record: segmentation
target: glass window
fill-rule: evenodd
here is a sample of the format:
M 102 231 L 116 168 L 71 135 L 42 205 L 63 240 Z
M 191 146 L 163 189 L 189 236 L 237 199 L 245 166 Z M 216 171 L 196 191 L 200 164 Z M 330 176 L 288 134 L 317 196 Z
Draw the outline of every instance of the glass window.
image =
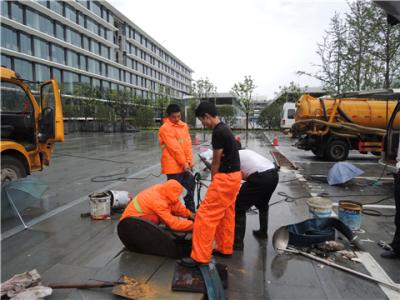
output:
M 97 22 L 93 21 L 91 18 L 87 17 L 86 20 L 86 28 L 90 31 L 91 31 L 96 34 L 98 34 L 98 26 Z
M 33 110 L 32 105 L 28 96 L 25 92 L 19 85 L 9 82 L 1 82 L 1 112 L 14 112 L 12 113 L 20 112 L 32 112 Z
M 34 38 L 34 55 L 41 58 L 48 60 L 49 60 L 49 46 L 48 42 L 45 41 L 37 38 Z
M 101 89 L 103 93 L 102 94 L 103 97 L 105 98 L 106 95 L 110 89 L 110 83 L 109 81 L 101 80 Z
M 89 1 L 87 0 L 78 0 L 78 2 L 86 8 L 89 8 Z
M 12 50 L 18 50 L 17 38 L 17 34 L 15 30 L 12 29 L 7 26 L 0 26 L 1 34 L 1 46 Z
M 63 80 L 64 86 L 64 91 L 68 93 L 72 93 L 75 85 L 79 84 L 79 78 L 78 74 L 72 72 L 66 71 L 64 71 L 64 82 Z
M 65 64 L 65 51 L 63 47 L 56 45 L 52 44 L 52 61 L 62 64 Z
M 49 79 L 50 77 L 50 68 L 47 66 L 40 64 L 35 64 L 35 80 L 38 81 L 44 81 Z
M 63 2 L 59 1 L 51 0 L 53 1 L 49 1 L 50 3 L 50 10 L 51 10 L 61 15 L 63 15 Z
M 66 41 L 78 47 L 82 47 L 82 44 L 81 35 L 77 32 L 76 31 L 69 28 L 67 28 L 66 31 Z
M 34 11 L 30 8 L 26 8 L 26 25 L 33 28 L 34 29 L 40 30 L 39 25 L 39 16 L 36 11 Z
M 85 27 L 85 18 L 84 14 L 83 14 L 79 12 L 78 15 L 78 24 L 83 27 Z
M 24 79 L 28 80 L 33 81 L 33 76 L 32 63 L 28 61 L 20 59 L 14 58 L 14 71 L 19 74 Z
M 56 38 L 63 40 L 65 40 L 64 27 L 65 26 L 58 22 L 55 22 L 55 32 Z
M 67 65 L 75 68 L 79 68 L 79 64 L 78 55 L 76 52 L 69 50 L 67 50 Z
M 107 76 L 107 64 L 102 62 L 101 63 L 101 75 L 103 76 Z
M 82 39 L 83 45 L 83 49 L 88 50 L 86 51 L 90 51 L 90 45 L 89 38 L 85 36 L 84 35 Z
M 79 56 L 80 64 L 80 69 L 83 70 L 87 71 L 87 59 L 85 55 L 80 54 Z
M 100 17 L 101 17 L 101 7 L 96 1 L 92 1 L 91 4 L 91 11 Z
M 114 25 L 114 19 L 113 15 L 109 10 L 108 13 L 108 22 L 113 25 Z
M 44 15 L 39 15 L 39 30 L 44 33 L 46 33 L 50 35 L 53 35 L 53 24 L 52 20 L 47 17 L 43 16 Z
M 20 3 L 12 1 L 11 4 L 11 18 L 15 21 L 20 22 L 18 23 L 23 23 L 23 9 Z M 7 1 L 3 1 L 1 2 L 5 2 Z
M 100 55 L 100 51 L 99 44 L 98 42 L 92 39 L 91 40 L 90 42 L 91 46 L 91 52 L 96 53 L 94 54 Z
M 4 16 L 8 18 L 9 16 L 9 1 L 0 1 L 1 3 L 1 15 Z
M 96 74 L 100 74 L 100 65 L 99 61 L 96 60 L 91 58 L 88 58 L 88 64 L 89 72 L 95 73 Z
M 82 75 L 79 77 L 81 77 L 80 82 L 84 84 L 89 84 L 90 86 L 90 77 Z
M 101 45 L 101 55 L 106 58 L 109 59 L 110 59 L 110 48 L 104 45 Z
M 1 65 L 6 67 L 12 69 L 12 62 L 10 57 L 2 54 L 1 57 L 1 63 L 0 63 Z
M 19 36 L 20 40 L 20 52 L 22 52 L 29 55 L 32 55 L 32 51 L 31 36 L 24 33 L 20 32 Z
M 108 29 L 106 29 L 106 39 L 111 42 L 113 42 L 113 31 L 112 31 Z
M 67 4 L 65 4 L 65 10 L 64 8 L 65 13 L 65 17 L 72 21 L 72 22 L 76 23 L 77 20 L 76 11 L 73 7 Z
M 58 83 L 61 83 L 62 81 L 61 74 L 61 70 L 58 69 L 53 67 L 52 69 L 51 67 L 51 71 L 52 73 L 51 78 L 56 79 Z

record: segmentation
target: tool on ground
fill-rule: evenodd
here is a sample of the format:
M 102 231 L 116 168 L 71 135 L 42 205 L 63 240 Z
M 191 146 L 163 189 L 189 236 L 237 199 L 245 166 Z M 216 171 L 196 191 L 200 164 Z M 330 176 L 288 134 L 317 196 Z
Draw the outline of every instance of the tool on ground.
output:
M 330 266 L 341 270 L 358 276 L 371 281 L 379 283 L 396 291 L 400 293 L 400 286 L 390 283 L 381 280 L 357 271 L 344 267 L 340 265 L 324 259 L 318 257 L 303 251 L 298 250 L 294 248 L 288 247 L 289 239 L 289 233 L 286 227 L 281 227 L 274 233 L 273 238 L 273 246 L 276 251 L 280 254 L 285 252 L 302 255 L 311 259 Z
M 213 262 L 212 262 L 207 265 L 200 265 L 199 267 L 206 287 L 208 299 L 211 300 L 223 300 L 227 299 L 225 293 L 222 282 L 215 265 Z
M 73 284 L 71 283 L 67 284 L 61 283 L 60 284 L 56 283 L 48 284 L 48 287 L 55 289 L 63 289 L 76 288 L 80 289 L 101 288 L 106 288 L 113 287 L 112 292 L 113 294 L 130 299 L 138 299 L 150 294 L 151 292 L 151 287 L 147 284 L 136 281 L 135 279 L 131 277 L 126 275 L 122 275 L 119 280 L 115 282 L 111 282 L 103 281 L 96 283 L 83 283 Z

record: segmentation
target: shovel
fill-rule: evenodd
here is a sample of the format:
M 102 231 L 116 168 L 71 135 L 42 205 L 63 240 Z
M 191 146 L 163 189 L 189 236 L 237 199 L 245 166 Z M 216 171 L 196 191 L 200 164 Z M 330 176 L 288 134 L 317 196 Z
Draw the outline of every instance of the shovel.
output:
M 274 248 L 279 254 L 283 254 L 285 252 L 297 254 L 307 257 L 311 259 L 330 266 L 341 270 L 358 276 L 363 278 L 374 282 L 379 283 L 400 293 L 400 286 L 390 283 L 389 283 L 365 274 L 351 269 L 321 258 L 303 251 L 288 247 L 289 237 L 289 232 L 285 226 L 280 228 L 274 233 L 272 242 Z
M 150 291 L 150 287 L 143 283 L 138 282 L 133 278 L 126 275 L 122 275 L 119 281 L 114 282 L 110 282 L 104 281 L 96 283 L 73 283 L 63 284 L 54 283 L 48 284 L 48 287 L 55 289 L 63 289 L 76 288 L 81 289 L 100 288 L 104 288 L 113 287 L 112 292 L 113 294 L 130 299 L 138 299 L 147 295 Z

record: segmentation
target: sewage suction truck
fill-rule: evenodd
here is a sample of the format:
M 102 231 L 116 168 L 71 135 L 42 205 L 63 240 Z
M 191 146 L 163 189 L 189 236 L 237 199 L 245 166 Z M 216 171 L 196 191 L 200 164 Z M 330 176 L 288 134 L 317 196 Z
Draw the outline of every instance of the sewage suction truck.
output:
M 306 94 L 301 97 L 296 104 L 297 109 L 293 126 L 291 131 L 300 138 L 295 145 L 298 149 L 308 150 L 312 151 L 316 156 L 331 161 L 342 161 L 347 159 L 350 150 L 357 150 L 361 153 L 365 154 L 369 152 L 380 157 L 383 146 L 383 138 L 386 133 L 386 128 L 396 104 L 396 101 L 390 100 L 380 100 L 378 92 L 374 92 L 364 93 L 355 93 L 350 96 L 345 95 L 331 98 L 316 98 Z M 400 119 L 394 121 L 396 126 L 400 125 Z

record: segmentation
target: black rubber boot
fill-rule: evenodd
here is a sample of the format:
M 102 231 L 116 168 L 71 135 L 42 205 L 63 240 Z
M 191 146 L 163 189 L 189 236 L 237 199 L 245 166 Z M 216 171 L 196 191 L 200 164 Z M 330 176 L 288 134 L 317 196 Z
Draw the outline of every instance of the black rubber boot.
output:
M 236 212 L 235 221 L 235 233 L 234 246 L 234 250 L 239 251 L 243 250 L 244 246 L 244 239 L 246 228 L 246 212 Z
M 258 230 L 253 230 L 253 235 L 257 238 L 263 239 L 267 239 L 268 237 L 268 210 L 259 210 L 259 215 L 260 229 Z

